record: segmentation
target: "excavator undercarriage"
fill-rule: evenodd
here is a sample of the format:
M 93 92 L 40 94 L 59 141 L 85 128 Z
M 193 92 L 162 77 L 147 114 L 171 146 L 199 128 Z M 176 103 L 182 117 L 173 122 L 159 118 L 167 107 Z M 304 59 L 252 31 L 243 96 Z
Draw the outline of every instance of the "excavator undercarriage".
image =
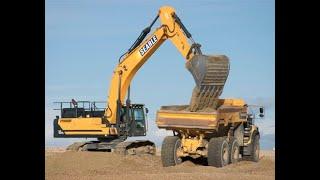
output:
M 129 141 L 124 142 L 125 140 L 120 138 L 119 140 L 118 138 L 110 141 L 92 141 L 80 142 L 76 142 L 70 145 L 66 148 L 66 150 L 73 151 L 99 151 L 112 152 L 123 155 L 144 155 L 146 154 L 155 155 L 156 151 L 155 144 L 152 142 L 147 140 L 143 140 Z

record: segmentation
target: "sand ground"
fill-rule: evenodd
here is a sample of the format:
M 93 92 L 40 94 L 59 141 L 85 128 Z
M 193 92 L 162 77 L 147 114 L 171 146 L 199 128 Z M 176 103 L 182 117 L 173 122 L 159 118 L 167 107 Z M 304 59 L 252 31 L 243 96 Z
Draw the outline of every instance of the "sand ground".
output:
M 140 156 L 122 156 L 117 154 L 104 152 L 70 152 L 60 148 L 51 148 L 46 150 L 45 157 L 45 178 L 49 180 L 78 179 L 88 180 L 95 179 L 126 179 L 130 180 L 159 179 L 199 179 L 203 180 L 208 179 L 221 179 L 230 180 L 235 179 L 239 180 L 244 179 L 257 179 L 261 180 L 268 179 L 275 179 L 275 160 L 274 151 L 261 151 L 261 160 L 257 163 L 244 161 L 226 166 L 222 168 L 218 168 L 202 165 L 188 160 L 177 166 L 162 168 L 159 152 L 157 152 L 157 156 L 146 155 Z

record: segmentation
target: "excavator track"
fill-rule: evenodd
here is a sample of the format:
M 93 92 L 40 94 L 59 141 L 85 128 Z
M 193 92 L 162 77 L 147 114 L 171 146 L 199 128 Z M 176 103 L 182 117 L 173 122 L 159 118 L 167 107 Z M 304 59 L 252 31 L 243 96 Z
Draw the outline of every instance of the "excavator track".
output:
M 128 141 L 124 142 L 118 139 L 108 142 L 93 141 L 81 142 L 76 142 L 70 145 L 66 148 L 69 151 L 105 151 L 112 152 L 123 155 L 139 155 L 146 154 L 155 155 L 156 153 L 156 148 L 154 143 L 150 141 L 146 140 Z
M 217 101 L 222 92 L 229 73 L 230 66 L 229 65 L 229 60 L 227 56 L 221 55 L 212 56 L 202 55 L 195 55 L 191 60 L 186 63 L 186 66 L 193 76 L 197 86 L 193 90 L 192 95 L 189 106 L 187 110 L 194 112 L 196 111 L 200 111 L 207 108 L 212 108 L 216 109 Z
M 156 153 L 156 148 L 154 143 L 150 141 L 146 140 L 139 140 L 135 141 L 120 142 L 115 148 L 114 152 L 118 154 L 125 155 L 141 155 L 146 154 L 155 155 Z
M 83 146 L 87 144 L 89 142 L 76 142 L 70 145 L 65 149 L 68 151 L 81 151 Z

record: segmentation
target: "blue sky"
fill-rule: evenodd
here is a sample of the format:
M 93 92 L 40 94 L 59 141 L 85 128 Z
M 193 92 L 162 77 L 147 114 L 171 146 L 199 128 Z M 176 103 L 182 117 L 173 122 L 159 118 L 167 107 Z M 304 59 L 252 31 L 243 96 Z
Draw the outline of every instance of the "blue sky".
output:
M 64 146 L 78 139 L 54 139 L 52 133 L 52 121 L 59 112 L 53 110 L 55 101 L 68 101 L 73 98 L 79 100 L 98 100 L 106 101 L 109 84 L 113 70 L 117 64 L 119 56 L 127 50 L 145 27 L 149 25 L 157 14 L 159 8 L 164 5 L 169 5 L 175 8 L 178 15 L 190 32 L 195 41 L 202 45 L 202 53 L 207 54 L 225 54 L 230 58 L 231 70 L 221 98 L 244 98 L 248 103 L 266 105 L 266 118 L 257 121 L 263 135 L 261 140 L 263 147 L 269 148 L 274 146 L 274 135 L 275 69 L 275 9 L 274 0 L 241 0 L 233 1 L 229 0 L 209 1 L 153 1 L 143 0 L 131 1 L 63 0 L 46 0 L 45 19 L 45 38 L 46 107 L 46 146 Z M 132 102 L 145 104 L 149 109 L 149 124 L 150 128 L 146 139 L 154 140 L 159 146 L 167 132 L 158 129 L 155 124 L 155 114 L 161 105 L 182 104 L 188 104 L 195 81 L 185 67 L 185 61 L 171 42 L 167 40 L 154 54 L 135 76 L 131 86 L 131 95 Z M 160 26 L 158 21 L 154 27 Z

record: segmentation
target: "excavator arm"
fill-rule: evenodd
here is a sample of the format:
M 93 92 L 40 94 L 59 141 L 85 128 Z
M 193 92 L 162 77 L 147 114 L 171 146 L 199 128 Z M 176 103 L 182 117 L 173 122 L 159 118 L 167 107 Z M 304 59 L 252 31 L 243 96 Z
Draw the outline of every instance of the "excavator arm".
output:
M 165 40 L 170 39 L 171 41 L 182 55 L 187 61 L 191 59 L 196 54 L 201 54 L 200 45 L 197 44 L 192 40 L 191 35 L 184 26 L 172 7 L 165 7 L 160 8 L 159 12 L 157 16 L 150 26 L 143 30 L 143 31 L 137 40 L 133 45 L 123 57 L 114 71 L 110 85 L 109 94 L 108 100 L 105 112 L 105 116 L 110 124 L 117 124 L 117 120 L 119 120 L 119 109 L 125 102 L 125 98 L 127 94 L 130 84 L 133 78 L 136 73 L 149 58 L 160 46 Z M 152 26 L 159 17 L 162 25 L 155 30 L 155 31 L 144 40 L 143 39 L 150 30 Z

